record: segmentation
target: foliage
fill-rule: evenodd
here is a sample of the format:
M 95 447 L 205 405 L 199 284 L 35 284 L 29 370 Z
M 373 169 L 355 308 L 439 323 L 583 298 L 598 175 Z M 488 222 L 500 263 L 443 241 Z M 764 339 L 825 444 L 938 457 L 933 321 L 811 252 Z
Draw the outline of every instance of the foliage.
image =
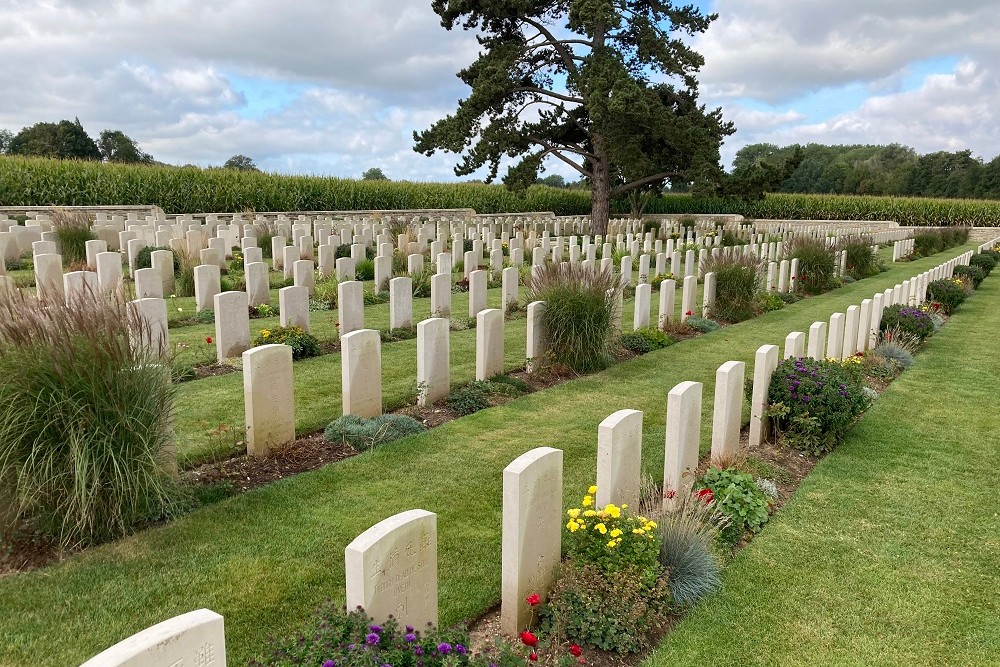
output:
M 846 253 L 846 273 L 856 280 L 864 279 L 878 274 L 884 269 L 877 254 L 872 248 L 872 243 L 870 238 L 858 234 L 840 238 L 838 249 Z
M 754 316 L 758 310 L 758 291 L 765 271 L 763 261 L 756 257 L 740 254 L 734 256 L 720 255 L 706 259 L 702 266 L 703 274 L 714 273 L 716 278 L 716 288 L 715 301 L 710 312 L 713 318 L 732 323 L 741 322 Z
M 503 182 L 513 189 L 523 189 L 536 181 L 544 159 L 553 154 L 591 181 L 593 193 L 592 218 L 598 235 L 606 232 L 610 199 L 642 187 L 656 192 L 668 180 L 708 182 L 720 180 L 719 145 L 735 128 L 721 119 L 721 109 L 709 112 L 697 103 L 697 72 L 704 60 L 690 48 L 686 35 L 705 31 L 715 15 L 703 15 L 697 8 L 638 2 L 589 8 L 567 0 L 542 4 L 507 5 L 474 0 L 459 3 L 436 0 L 432 5 L 447 30 L 457 26 L 476 31 L 482 48 L 477 61 L 457 74 L 472 90 L 454 113 L 414 136 L 416 150 L 429 156 L 440 150 L 463 154 L 455 174 L 468 176 L 486 166 L 488 182 L 495 178 L 504 156 L 521 156 L 508 170 Z M 652 72 L 674 79 L 675 85 L 651 84 L 649 77 Z
M 318 339 L 314 336 L 308 333 L 301 326 L 280 327 L 262 329 L 260 333 L 254 338 L 252 343 L 254 347 L 269 344 L 281 344 L 291 346 L 293 354 L 293 361 L 322 355 Z
M 617 276 L 611 272 L 585 268 L 581 265 L 546 263 L 532 274 L 528 302 L 542 301 L 546 304 L 542 314 L 542 323 L 551 360 L 581 372 L 600 370 L 611 363 L 611 353 L 614 337 L 614 316 L 615 300 L 611 293 L 619 285 Z
M 431 288 L 433 272 L 426 269 L 421 269 L 410 274 L 412 296 L 415 298 L 429 298 L 431 295 Z
M 703 502 L 692 495 L 679 501 L 680 506 L 660 517 L 661 542 L 660 553 L 660 563 L 668 573 L 670 588 L 673 599 L 680 605 L 692 605 L 704 596 L 716 590 L 721 585 L 721 564 L 714 546 L 719 533 L 717 526 L 721 523 L 722 527 L 728 526 L 728 520 L 715 510 L 711 504 Z
M 215 313 L 213 309 L 206 308 L 196 312 L 193 316 L 193 320 L 198 323 L 205 324 L 213 324 L 215 321 Z
M 560 637 L 570 638 L 578 643 L 621 654 L 634 653 L 649 647 L 653 639 L 652 635 L 665 624 L 671 607 L 670 589 L 666 577 L 660 577 L 651 582 L 640 568 L 624 569 L 611 578 L 599 567 L 593 564 L 570 559 L 561 566 L 558 577 L 547 604 L 541 611 L 541 631 Z
M 953 275 L 961 277 L 966 277 L 972 282 L 974 289 L 978 289 L 984 279 L 988 275 L 982 267 L 973 265 L 968 266 L 962 265 L 954 266 Z
M 355 266 L 355 279 L 361 281 L 373 280 L 375 269 L 374 260 L 370 259 L 364 259 L 357 262 Z
M 377 291 L 373 290 L 365 290 L 363 293 L 363 303 L 367 306 L 388 303 L 390 300 L 390 295 L 387 289 L 382 291 Z
M 18 292 L 0 302 L 0 488 L 10 490 L 12 508 L 18 518 L 66 546 L 103 541 L 125 534 L 145 521 L 156 519 L 180 510 L 178 489 L 171 476 L 172 414 L 173 399 L 168 348 L 134 344 L 150 335 L 149 325 L 124 302 L 94 298 L 89 293 L 66 302 L 58 301 L 43 304 Z
M 313 299 L 321 305 L 323 310 L 332 310 L 337 308 L 339 282 L 335 277 L 332 276 L 327 278 L 323 278 L 315 281 Z
M 351 415 L 345 415 L 329 423 L 324 431 L 324 438 L 330 442 L 344 442 L 359 450 L 367 450 L 413 434 L 425 431 L 426 427 L 414 418 L 408 416 L 388 413 L 368 419 Z
M 395 342 L 405 340 L 411 340 L 417 338 L 417 327 L 414 325 L 407 327 L 399 327 L 392 329 L 379 331 L 381 342 Z
M 43 122 L 24 128 L 10 140 L 6 152 L 11 155 L 32 156 L 61 159 L 92 160 L 101 160 L 101 154 L 97 145 L 82 127 L 78 118 L 73 121 L 63 120 L 57 123 Z
M 796 278 L 796 287 L 805 293 L 814 295 L 822 293 L 830 289 L 833 285 L 837 268 L 833 250 L 826 245 L 825 239 L 819 239 L 803 236 L 795 236 L 784 246 L 786 256 L 789 260 L 798 259 L 799 274 Z
M 753 476 L 734 468 L 721 469 L 713 466 L 706 471 L 696 484 L 696 489 L 707 489 L 712 495 L 700 494 L 703 500 L 711 499 L 713 506 L 729 520 L 720 532 L 721 539 L 728 544 L 736 545 L 746 529 L 755 533 L 760 531 L 769 518 L 768 510 L 771 503 L 769 496 L 757 485 Z
M 861 390 L 862 384 L 859 371 L 860 357 L 853 357 L 842 362 L 836 361 L 790 358 L 780 362 L 772 377 L 768 395 L 769 406 L 768 413 L 782 433 L 782 442 L 792 447 L 810 452 L 815 455 L 832 450 L 840 442 L 855 419 L 869 406 Z
M 777 292 L 760 292 L 758 295 L 759 307 L 762 312 L 769 312 L 783 309 L 786 303 Z
M 483 382 L 473 382 L 450 393 L 445 399 L 446 404 L 453 410 L 460 415 L 467 415 L 490 407 L 490 394 Z
M 119 130 L 103 130 L 100 135 L 97 144 L 102 159 L 106 162 L 147 164 L 153 162 L 152 156 L 142 151 L 136 142 Z
M 896 304 L 884 309 L 880 325 L 880 331 L 895 330 L 915 336 L 921 341 L 925 339 L 935 331 L 934 325 L 929 314 L 919 308 Z
M 710 333 L 720 329 L 721 325 L 713 320 L 694 315 L 684 318 L 684 324 L 688 327 L 696 331 L 703 333 Z
M 260 171 L 252 158 L 242 154 L 238 154 L 230 157 L 224 164 L 222 168 L 227 170 L 259 172 Z
M 902 369 L 909 368 L 914 362 L 913 354 L 905 347 L 899 343 L 891 340 L 884 340 L 876 345 L 872 350 L 873 354 L 884 359 L 892 362 L 897 365 Z
M 659 569 L 659 533 L 656 523 L 634 512 L 626 505 L 609 504 L 603 507 L 594 507 L 597 486 L 590 486 L 579 507 L 570 508 L 567 512 L 569 519 L 566 525 L 567 534 L 562 539 L 568 555 L 579 562 L 597 565 L 609 578 L 627 569 L 635 569 L 651 582 L 655 580 Z
M 175 264 L 179 262 L 179 269 L 176 273 L 176 277 L 175 281 L 176 285 L 175 293 L 177 297 L 195 297 L 195 279 L 194 277 L 195 267 L 200 264 L 200 259 L 185 251 L 179 251 L 174 253 Z
M 279 308 L 266 303 L 255 306 L 251 304 L 248 308 L 249 319 L 260 319 L 280 316 Z
M 83 211 L 68 211 L 61 209 L 55 209 L 51 215 L 54 230 L 58 239 L 59 251 L 65 264 L 69 265 L 86 262 L 86 242 L 97 238 L 91 228 L 89 214 Z
M 362 180 L 369 181 L 388 181 L 390 180 L 380 168 L 376 167 L 372 167 L 363 172 L 362 176 Z
M 979 268 L 988 276 L 996 266 L 998 262 L 991 254 L 982 253 L 973 255 L 969 262 L 969 266 Z
M 964 286 L 964 282 L 960 279 L 951 278 L 949 279 L 941 279 L 928 283 L 927 294 L 931 300 L 941 305 L 946 314 L 951 314 L 964 302 L 967 296 Z
M 164 250 L 172 252 L 173 270 L 175 274 L 180 271 L 180 258 L 174 253 L 170 247 L 156 246 L 145 246 L 137 253 L 136 260 L 136 269 L 147 268 L 152 268 L 151 255 L 154 251 Z
M 620 338 L 620 342 L 623 347 L 638 354 L 644 354 L 667 347 L 675 342 L 672 338 L 662 331 L 654 327 L 645 327 L 623 334 Z
M 792 292 L 776 292 L 778 297 L 785 305 L 796 303 L 801 300 L 802 300 L 802 296 L 796 293 Z
M 251 667 L 377 667 L 381 665 L 397 667 L 467 667 L 470 663 L 470 657 L 465 647 L 470 643 L 468 634 L 462 630 L 416 629 L 410 626 L 400 627 L 396 619 L 391 617 L 379 625 L 360 608 L 349 612 L 328 600 L 318 611 L 307 630 L 287 638 L 272 641 L 270 655 L 263 660 L 250 662 Z

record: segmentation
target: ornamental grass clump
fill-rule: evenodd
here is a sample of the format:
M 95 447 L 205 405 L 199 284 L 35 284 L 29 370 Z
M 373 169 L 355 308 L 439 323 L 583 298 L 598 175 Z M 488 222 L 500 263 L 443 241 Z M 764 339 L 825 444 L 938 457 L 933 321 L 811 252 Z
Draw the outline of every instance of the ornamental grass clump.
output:
M 19 292 L 0 301 L 0 488 L 7 492 L 14 520 L 66 546 L 97 543 L 123 535 L 145 522 L 169 515 L 183 508 L 171 470 L 176 466 L 171 419 L 174 395 L 169 351 L 165 345 L 151 347 L 140 344 L 150 340 L 150 325 L 125 303 L 88 294 L 43 304 Z
M 531 279 L 528 302 L 543 301 L 542 324 L 547 343 L 550 361 L 565 365 L 578 372 L 589 372 L 603 369 L 612 363 L 615 337 L 614 324 L 616 304 L 615 290 L 620 288 L 619 278 L 610 271 L 595 270 L 577 265 L 547 263 L 538 269 Z
M 661 534 L 660 563 L 667 572 L 671 593 L 675 602 L 685 606 L 693 604 L 706 595 L 716 590 L 721 585 L 721 563 L 715 546 L 720 530 L 729 525 L 728 519 L 716 510 L 714 506 L 692 495 L 674 501 L 677 506 L 671 511 L 662 514 L 659 521 Z
M 772 418 L 783 444 L 817 455 L 831 450 L 840 443 L 853 422 L 868 406 L 868 401 L 862 391 L 861 357 L 852 357 L 842 362 L 836 360 L 788 359 L 781 362 L 773 374 L 768 396 L 769 406 L 767 414 Z
M 846 273 L 856 280 L 859 280 L 874 276 L 881 272 L 883 268 L 878 255 L 872 248 L 871 240 L 867 237 L 859 235 L 853 235 L 840 238 L 839 249 L 846 253 Z
M 930 315 L 920 308 L 897 304 L 884 309 L 880 325 L 880 332 L 894 331 L 912 335 L 922 342 L 935 331 L 934 323 Z
M 711 310 L 712 319 L 735 323 L 751 318 L 760 311 L 757 303 L 759 290 L 766 269 L 762 259 L 741 254 L 733 256 L 721 255 L 707 258 L 702 264 L 703 274 L 714 273 L 716 277 L 716 289 L 715 300 Z
M 65 265 L 69 265 L 86 262 L 86 242 L 97 238 L 92 229 L 89 215 L 83 211 L 68 211 L 61 209 L 54 209 L 51 214 L 53 228 L 58 242 L 59 252 Z
M 822 293 L 832 288 L 835 283 L 836 264 L 833 248 L 827 245 L 826 240 L 803 236 L 798 236 L 793 238 L 784 246 L 787 260 L 798 259 L 798 274 L 795 278 L 797 288 L 808 294 L 814 295 Z

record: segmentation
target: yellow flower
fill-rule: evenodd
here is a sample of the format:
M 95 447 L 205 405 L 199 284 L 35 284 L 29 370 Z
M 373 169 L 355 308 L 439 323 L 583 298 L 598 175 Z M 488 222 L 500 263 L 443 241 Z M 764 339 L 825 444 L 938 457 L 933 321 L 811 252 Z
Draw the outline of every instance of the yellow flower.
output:
M 610 536 L 613 538 L 617 538 L 623 534 L 621 530 L 616 528 L 610 532 Z
M 588 494 L 596 494 L 597 489 L 597 485 L 591 485 L 588 489 Z
M 617 545 L 617 541 L 613 539 L 606 544 L 610 548 L 615 548 Z
M 628 509 L 628 504 L 622 504 L 621 507 L 621 509 Z
M 263 329 L 261 332 L 261 336 L 264 338 L 268 338 L 269 337 L 271 332 L 267 329 Z
M 178 312 L 183 312 L 183 308 L 179 307 L 177 309 Z
M 595 525 L 594 529 L 602 535 L 607 533 L 608 532 L 606 527 L 604 523 L 599 523 Z
M 588 517 L 593 517 L 597 515 L 597 512 L 593 510 L 586 510 L 583 514 L 583 516 Z
M 570 521 L 566 526 L 569 531 L 573 533 L 575 533 L 578 529 L 576 522 L 572 521 Z
M 657 527 L 657 523 L 653 521 L 648 521 L 646 524 L 646 529 L 653 529 Z
M 640 528 L 636 528 L 632 530 L 632 534 L 640 535 L 644 534 L 644 530 Z
M 592 496 L 588 495 L 583 498 L 582 503 L 583 507 L 588 507 L 592 505 L 593 504 L 593 500 Z
M 568 510 L 567 515 L 571 518 L 576 519 L 580 514 L 580 509 L 576 508 L 575 508 Z
M 620 508 L 612 504 L 606 506 L 604 511 L 613 518 L 618 519 L 621 514 Z

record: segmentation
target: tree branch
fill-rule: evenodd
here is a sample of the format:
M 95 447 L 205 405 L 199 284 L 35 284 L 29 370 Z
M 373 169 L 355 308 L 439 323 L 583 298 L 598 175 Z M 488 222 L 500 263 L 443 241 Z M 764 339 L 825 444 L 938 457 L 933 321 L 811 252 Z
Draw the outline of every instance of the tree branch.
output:
M 684 174 L 680 172 L 663 172 L 653 175 L 647 176 L 627 184 L 623 184 L 611 190 L 611 196 L 616 197 L 629 191 L 647 184 L 667 179 L 672 177 L 683 176 Z
M 520 86 L 515 88 L 510 92 L 531 92 L 541 95 L 545 95 L 568 102 L 571 102 L 579 104 L 584 104 L 585 100 L 579 97 L 575 97 L 558 93 L 534 86 Z
M 569 145 L 564 144 L 557 146 L 541 138 L 529 135 L 527 138 L 531 141 L 549 149 L 554 150 L 567 151 L 592 160 L 596 159 L 596 155 Z
M 588 45 L 593 49 L 593 44 L 584 40 L 568 40 L 565 42 L 558 40 L 542 23 L 526 17 L 522 17 L 523 21 L 537 29 L 540 33 L 544 34 L 551 44 L 554 49 L 560 54 L 568 70 L 576 73 L 577 69 L 571 54 L 570 50 L 565 47 L 565 43 L 580 43 Z

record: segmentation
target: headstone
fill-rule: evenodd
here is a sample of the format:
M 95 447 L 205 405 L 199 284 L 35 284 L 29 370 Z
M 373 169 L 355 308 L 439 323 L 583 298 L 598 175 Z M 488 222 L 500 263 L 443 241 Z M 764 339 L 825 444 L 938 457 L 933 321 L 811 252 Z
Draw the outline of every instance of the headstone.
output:
M 532 614 L 524 599 L 531 594 L 538 594 L 542 602 L 546 601 L 556 578 L 560 562 L 561 536 L 563 525 L 562 499 L 563 451 L 547 447 L 540 447 L 523 454 L 506 467 L 503 472 L 503 498 L 501 564 L 502 574 L 501 609 L 501 631 L 511 638 L 527 628 Z
M 309 299 L 307 288 L 300 286 L 288 286 L 278 290 L 279 304 L 279 324 L 283 327 L 300 327 L 306 332 L 310 332 Z
M 165 353 L 169 351 L 168 325 L 166 303 L 164 299 L 147 298 L 135 300 L 130 303 L 136 313 L 145 323 L 139 335 L 138 343 L 155 354 L 161 352 Z
M 872 299 L 864 299 L 860 305 L 855 351 L 862 354 L 868 347 L 870 337 L 871 315 Z
M 793 358 L 797 359 L 805 357 L 805 347 L 806 337 L 803 332 L 793 332 L 786 335 L 784 351 L 784 358 Z
M 282 264 L 283 276 L 286 280 L 294 276 L 294 263 L 301 260 L 298 246 L 290 245 L 282 247 Z
M 745 363 L 740 361 L 727 361 L 717 369 L 713 409 L 712 460 L 724 466 L 730 466 L 738 455 L 740 442 L 740 431 L 744 389 Z
M 412 281 L 411 277 L 399 277 L 389 280 L 389 295 L 390 299 L 389 306 L 389 329 L 406 328 L 413 326 Z
M 512 308 L 516 308 L 519 301 L 519 273 L 517 268 L 509 267 L 502 270 L 502 305 L 505 312 Z
M 847 308 L 844 329 L 844 341 L 843 339 L 841 358 L 845 359 L 853 356 L 856 352 L 857 339 L 860 316 L 860 307 L 853 305 Z
M 107 294 L 115 292 L 121 288 L 123 283 L 122 257 L 120 253 L 116 252 L 102 252 L 97 255 L 95 259 L 97 271 L 98 287 L 101 292 Z M 163 295 L 161 283 L 161 298 Z
M 341 336 L 362 329 L 364 325 L 364 304 L 363 283 L 359 281 L 347 281 L 338 284 L 338 311 L 339 331 Z
M 392 255 L 384 256 L 377 256 L 374 261 L 375 266 L 374 273 L 374 287 L 376 292 L 382 292 L 388 290 L 388 282 L 392 277 Z
M 173 252 L 169 250 L 156 250 L 151 252 L 151 267 L 159 271 L 162 283 L 162 292 L 165 296 L 174 293 L 175 282 Z
M 662 329 L 665 323 L 674 319 L 675 311 L 676 281 L 672 279 L 662 280 L 660 287 L 658 325 Z
M 641 283 L 635 287 L 633 326 L 634 330 L 649 327 L 650 317 L 651 284 L 647 283 Z
M 246 266 L 245 279 L 247 292 L 249 300 L 249 305 L 256 306 L 269 303 L 269 272 L 267 264 L 261 261 L 251 263 Z
M 682 321 L 688 317 L 696 315 L 697 278 L 696 276 L 689 275 L 684 278 L 682 298 Z
M 843 352 L 845 325 L 845 314 L 841 313 L 835 313 L 831 315 L 829 322 L 829 333 L 827 341 L 826 357 L 838 360 L 842 358 Z
M 120 642 L 83 663 L 83 667 L 226 667 L 226 653 L 223 617 L 207 609 L 201 609 L 177 616 L 148 628 Z
M 476 339 L 477 343 L 476 352 L 476 380 L 486 380 L 503 372 L 504 354 L 504 315 L 501 309 L 487 309 L 480 311 L 477 315 Z
M 638 509 L 640 496 L 640 480 L 643 412 L 624 408 L 603 419 L 598 428 L 597 479 L 596 506 L 602 508 L 609 504 L 621 505 L 625 504 Z
M 271 450 L 295 440 L 293 365 L 293 352 L 291 346 L 270 344 L 249 349 L 242 352 L 246 425 L 247 429 L 247 454 L 251 456 L 266 456 Z
M 305 287 L 310 297 L 315 293 L 315 274 L 314 265 L 311 260 L 296 260 L 293 265 L 293 275 L 294 285 Z
M 487 302 L 487 272 L 482 270 L 474 270 L 468 274 L 469 292 L 468 290 L 469 306 L 469 318 L 473 318 L 477 317 L 478 313 L 486 308 Z
M 450 391 L 450 342 L 449 319 L 437 317 L 422 321 L 417 324 L 417 372 L 418 406 L 425 407 L 446 397 Z
M 211 265 L 203 264 L 195 267 L 194 271 L 196 311 L 199 312 L 203 310 L 213 308 L 215 295 L 221 291 L 221 273 L 218 265 Z
M 136 298 L 163 298 L 164 296 L 162 289 L 163 286 L 161 273 L 153 268 L 136 269 L 133 274 Z
M 767 435 L 768 429 L 768 424 L 764 415 L 768 405 L 768 397 L 772 376 L 777 367 L 779 350 L 776 345 L 763 345 L 757 349 L 755 356 L 751 403 L 751 413 L 748 446 L 752 449 L 758 447 Z
M 822 360 L 824 357 L 824 353 L 826 342 L 827 322 L 814 322 L 810 327 L 808 343 L 808 357 L 814 360 Z
M 33 260 L 37 295 L 41 300 L 52 301 L 62 301 L 65 297 L 65 293 L 62 269 L 62 256 L 57 254 L 45 253 L 34 255 Z
M 452 289 L 450 273 L 438 273 L 431 277 L 431 316 L 437 318 L 450 318 L 452 309 L 451 305 Z
M 710 317 L 714 309 L 714 304 L 716 293 L 716 289 L 717 281 L 715 272 L 709 272 L 704 275 L 703 286 L 703 299 L 702 316 L 706 319 Z
M 344 415 L 353 415 L 365 418 L 371 418 L 382 414 L 381 362 L 380 338 L 378 330 L 360 329 L 341 335 L 342 393 L 342 411 Z
M 97 268 L 97 255 L 108 251 L 108 245 L 105 240 L 95 239 L 85 241 L 86 259 L 88 268 L 95 271 Z
M 672 388 L 668 394 L 666 417 L 666 431 L 663 488 L 664 496 L 664 511 L 671 511 L 675 506 L 674 501 L 678 495 L 682 497 L 688 494 L 695 480 L 699 452 L 702 398 L 703 384 L 698 382 L 684 381 Z
M 545 363 L 545 358 L 547 354 L 547 348 L 543 321 L 545 302 L 541 301 L 536 301 L 528 304 L 527 315 L 526 372 L 533 373 L 540 369 Z
M 230 291 L 216 294 L 214 298 L 215 332 L 215 341 L 217 352 L 217 361 L 221 363 L 224 359 L 239 356 L 250 347 L 248 304 L 248 298 L 246 292 L 234 291 Z
M 346 603 L 350 610 L 361 606 L 376 624 L 381 624 L 393 618 L 402 626 L 409 625 L 417 629 L 438 625 L 437 556 L 437 527 L 435 514 L 421 509 L 414 509 L 397 514 L 376 524 L 354 539 L 345 549 Z

